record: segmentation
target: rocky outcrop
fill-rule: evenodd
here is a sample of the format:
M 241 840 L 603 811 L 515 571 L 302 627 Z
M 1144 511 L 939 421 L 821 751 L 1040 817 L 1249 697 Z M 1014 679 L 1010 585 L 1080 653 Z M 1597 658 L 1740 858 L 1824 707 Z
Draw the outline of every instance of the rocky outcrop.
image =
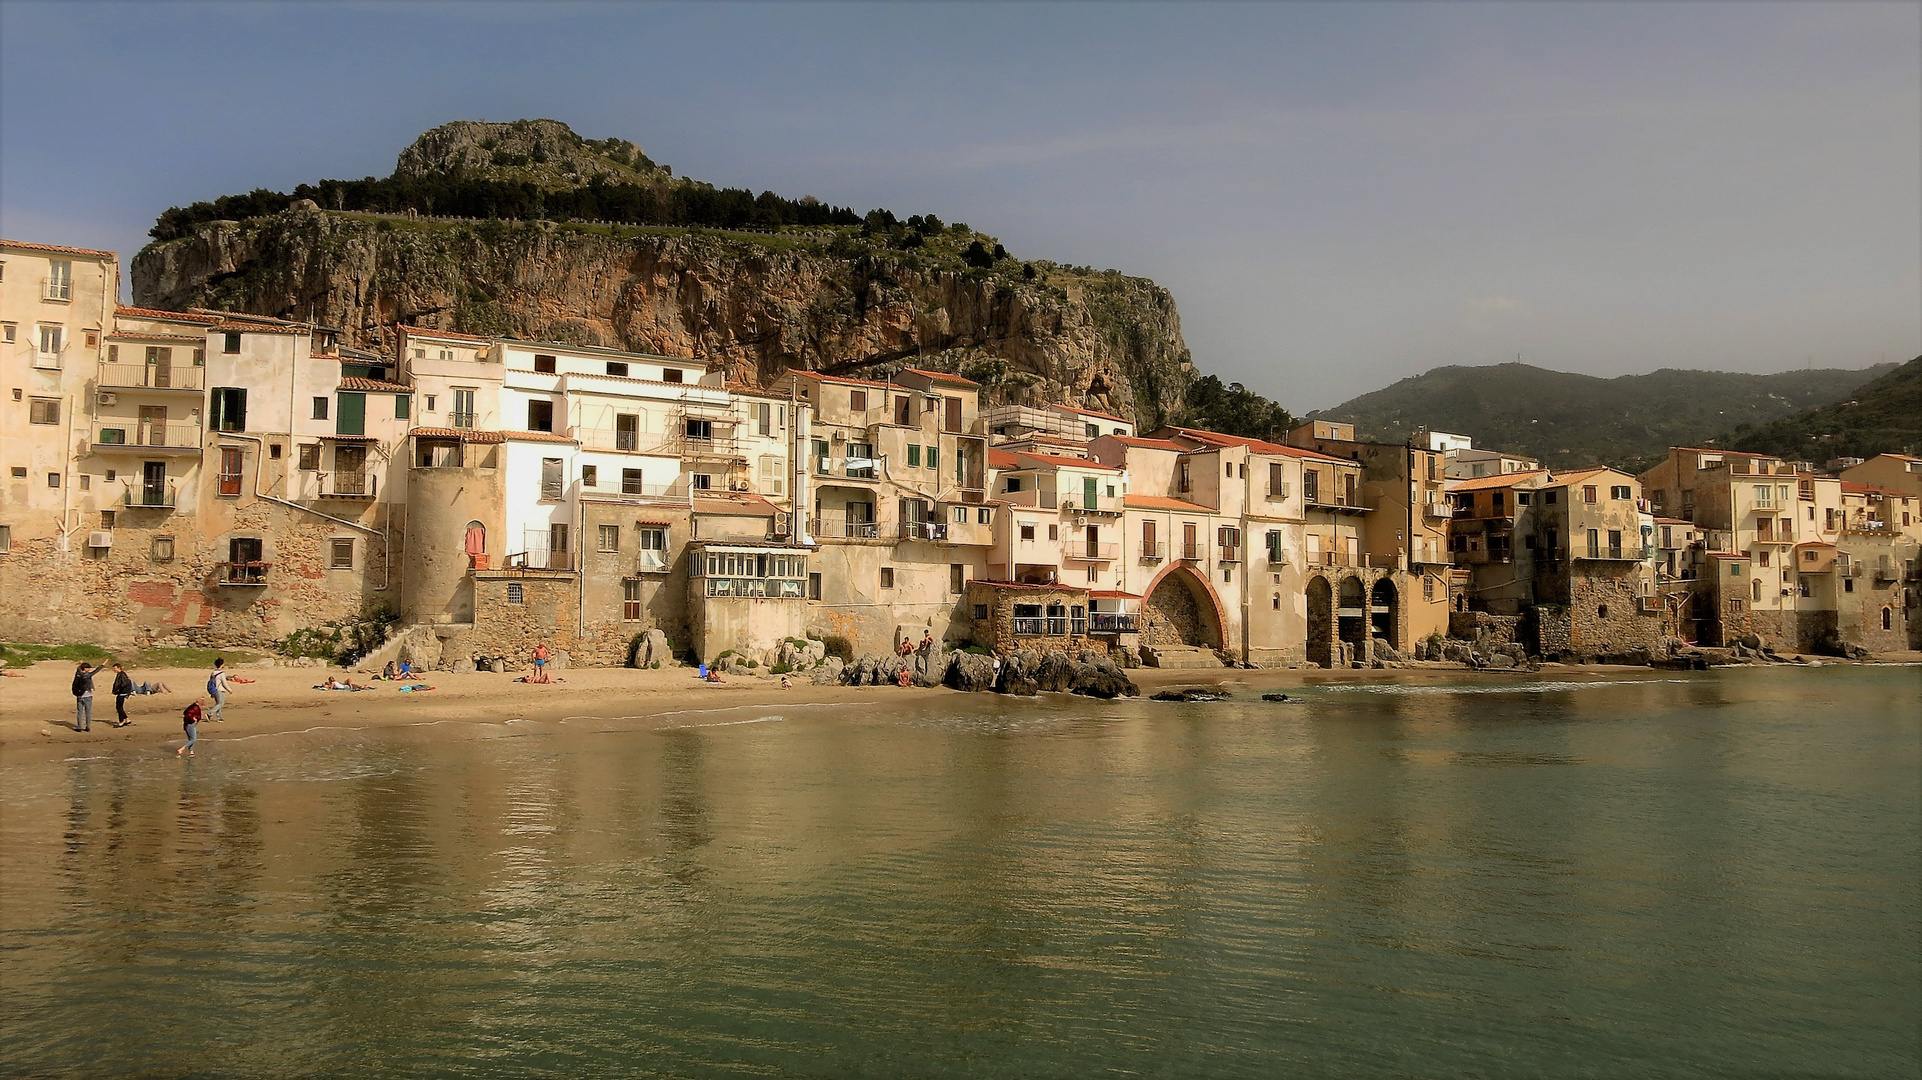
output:
M 1032 263 L 1033 279 L 1012 262 L 990 271 L 870 244 L 848 229 L 758 236 L 697 229 L 574 226 L 545 222 L 442 222 L 330 212 L 302 199 L 270 217 L 199 224 L 179 238 L 151 244 L 132 260 L 133 297 L 138 305 L 177 310 L 206 307 L 310 321 L 344 330 L 352 345 L 390 351 L 399 324 L 619 348 L 721 363 L 732 381 L 763 386 L 791 368 L 870 376 L 907 364 L 958 372 L 983 383 L 986 403 L 1046 404 L 1065 400 L 1125 415 L 1148 427 L 1173 418 L 1194 372 L 1169 292 L 1144 279 Z

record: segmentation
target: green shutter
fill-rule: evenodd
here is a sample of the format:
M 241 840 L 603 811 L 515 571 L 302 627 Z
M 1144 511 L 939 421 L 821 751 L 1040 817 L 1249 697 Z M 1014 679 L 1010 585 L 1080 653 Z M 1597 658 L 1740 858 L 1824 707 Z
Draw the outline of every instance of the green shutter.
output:
M 339 392 L 337 396 L 338 401 L 336 433 L 340 435 L 365 435 L 365 415 L 366 395 L 362 393 Z
M 920 467 L 921 446 L 917 444 L 909 444 L 906 448 L 906 462 L 908 467 Z
M 1088 509 L 1097 509 L 1097 490 L 1098 480 L 1094 477 L 1083 477 L 1083 508 Z
M 396 419 L 408 419 L 410 414 L 410 396 L 405 394 L 396 394 L 394 401 L 394 415 Z
M 932 470 L 938 470 L 939 466 L 939 446 L 928 446 L 926 449 L 926 467 Z

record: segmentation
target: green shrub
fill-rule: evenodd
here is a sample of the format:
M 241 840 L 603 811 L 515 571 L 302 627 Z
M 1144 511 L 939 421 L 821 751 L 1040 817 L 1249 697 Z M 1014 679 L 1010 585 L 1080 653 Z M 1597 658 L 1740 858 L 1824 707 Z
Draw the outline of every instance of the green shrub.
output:
M 769 669 L 771 674 L 782 675 L 788 674 L 794 670 L 792 666 L 784 663 L 774 665 Z
M 384 607 L 374 606 L 353 618 L 330 621 L 319 626 L 298 629 L 276 644 L 281 654 L 290 657 L 316 657 L 343 666 L 352 664 L 379 648 L 385 643 L 398 616 Z
M 43 660 L 65 660 L 98 664 L 113 662 L 113 655 L 99 646 L 89 644 L 55 645 L 8 643 L 0 646 L 0 659 L 4 659 L 9 666 L 30 664 Z

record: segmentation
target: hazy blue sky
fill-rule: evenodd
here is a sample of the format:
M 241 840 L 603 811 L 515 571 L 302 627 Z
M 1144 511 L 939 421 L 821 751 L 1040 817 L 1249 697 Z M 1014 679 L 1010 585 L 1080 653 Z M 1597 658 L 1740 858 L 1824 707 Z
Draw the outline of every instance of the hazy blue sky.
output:
M 1151 276 L 1174 292 L 1197 363 L 1306 411 L 1440 364 L 1512 361 L 1607 375 L 1680 365 L 1756 371 L 1902 360 L 1922 352 L 1922 4 L 1486 4 L 773 4 L 655 5 L 30 3 L 0 2 L 0 232 L 15 238 L 135 251 L 158 210 L 214 195 L 330 177 L 385 175 L 414 134 L 452 118 L 557 117 L 587 137 L 626 136 L 680 173 L 714 182 L 969 222 L 1024 255 Z

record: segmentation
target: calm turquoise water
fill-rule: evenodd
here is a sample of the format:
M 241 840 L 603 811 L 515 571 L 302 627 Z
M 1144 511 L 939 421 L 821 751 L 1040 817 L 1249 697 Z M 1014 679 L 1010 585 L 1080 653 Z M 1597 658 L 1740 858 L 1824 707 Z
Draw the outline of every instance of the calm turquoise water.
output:
M 1748 670 L 1687 676 L 1310 689 L 1306 706 L 944 698 L 928 708 L 794 709 L 684 715 L 671 731 L 600 719 L 375 733 L 338 730 L 209 742 L 191 763 L 155 747 L 83 759 L 0 762 L 0 1073 L 81 1076 L 1040 1076 L 1911 1077 L 1922 1065 L 1922 669 Z

